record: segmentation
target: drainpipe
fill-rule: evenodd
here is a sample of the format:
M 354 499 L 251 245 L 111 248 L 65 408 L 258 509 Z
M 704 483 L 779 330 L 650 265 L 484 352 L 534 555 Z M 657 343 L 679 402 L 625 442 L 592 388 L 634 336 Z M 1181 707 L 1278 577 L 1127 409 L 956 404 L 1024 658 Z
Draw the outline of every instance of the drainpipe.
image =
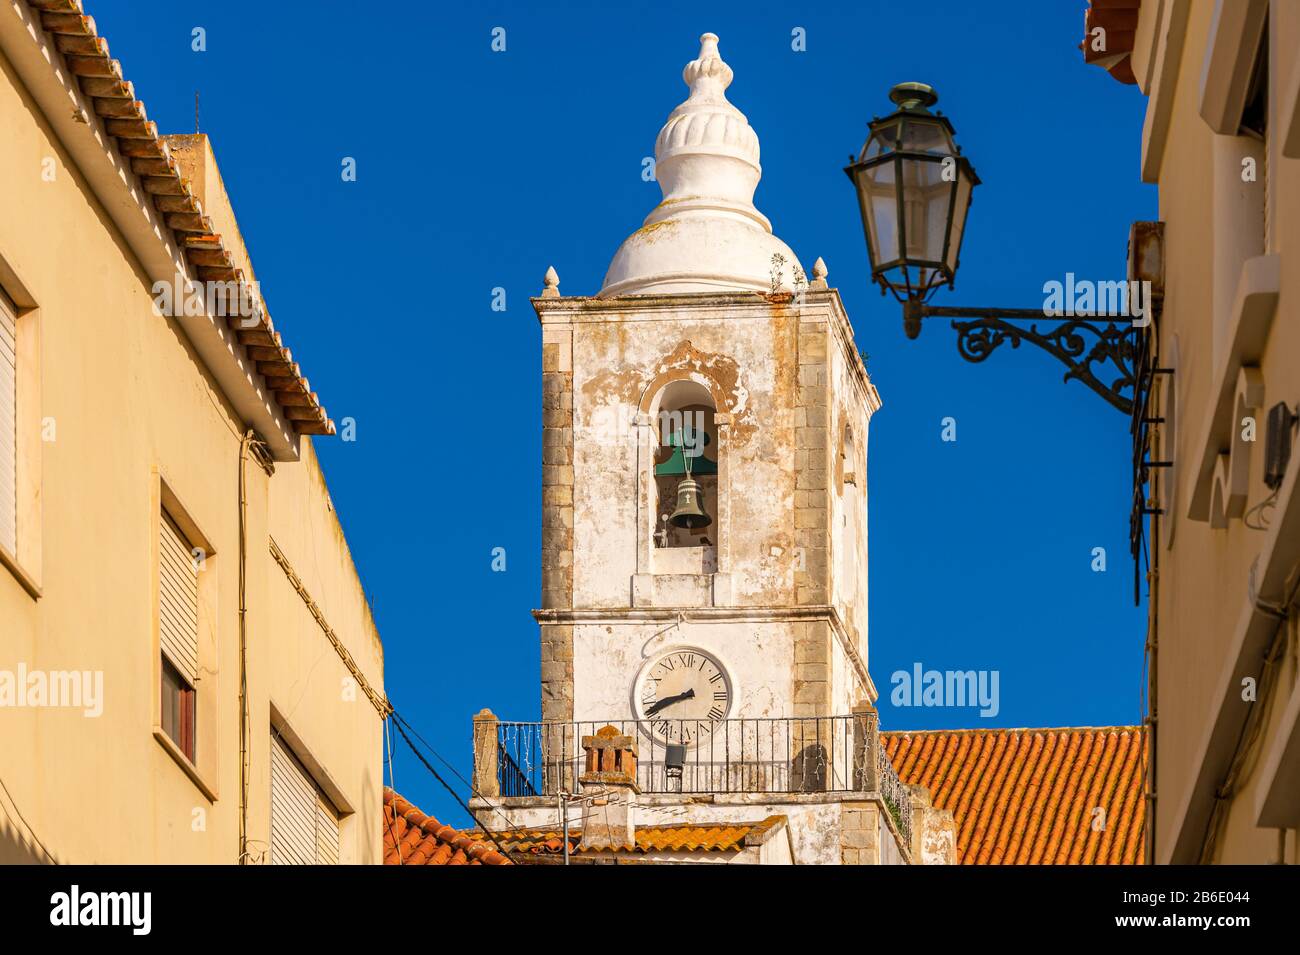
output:
M 239 456 L 239 557 L 238 566 L 239 675 L 240 768 L 239 865 L 248 865 L 248 813 L 250 726 L 247 686 L 247 484 L 246 461 L 251 455 L 270 477 L 275 471 L 269 447 L 249 428 L 241 440 Z
M 1145 861 L 1148 866 L 1156 864 L 1156 832 L 1157 786 L 1156 765 L 1158 725 L 1158 622 L 1160 537 L 1159 532 L 1159 505 L 1152 517 L 1148 579 L 1148 633 L 1147 642 L 1148 664 L 1148 712 L 1144 720 L 1147 729 L 1148 760 L 1145 798 L 1147 803 Z

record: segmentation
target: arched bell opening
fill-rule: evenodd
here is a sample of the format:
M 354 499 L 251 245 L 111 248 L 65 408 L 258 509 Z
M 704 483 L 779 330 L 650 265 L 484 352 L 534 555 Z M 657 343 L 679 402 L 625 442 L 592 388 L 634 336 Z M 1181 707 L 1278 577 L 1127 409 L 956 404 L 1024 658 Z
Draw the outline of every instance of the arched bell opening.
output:
M 652 417 L 655 446 L 652 462 L 655 524 L 654 540 L 657 549 L 686 548 L 705 548 L 709 553 L 703 562 L 707 565 L 714 565 L 718 535 L 718 467 L 719 441 L 714 400 L 708 388 L 693 379 L 670 381 L 663 389 L 656 403 Z

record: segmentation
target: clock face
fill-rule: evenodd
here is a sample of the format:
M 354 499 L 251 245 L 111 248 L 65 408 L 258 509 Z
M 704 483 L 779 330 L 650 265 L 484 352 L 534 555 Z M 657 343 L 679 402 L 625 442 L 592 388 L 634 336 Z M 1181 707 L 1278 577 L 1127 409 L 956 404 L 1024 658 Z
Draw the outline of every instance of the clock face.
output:
M 645 731 L 664 743 L 693 745 L 711 737 L 718 722 L 726 718 L 731 710 L 733 692 L 729 675 L 716 658 L 696 648 L 674 648 L 652 659 L 643 669 L 634 688 L 634 707 Z

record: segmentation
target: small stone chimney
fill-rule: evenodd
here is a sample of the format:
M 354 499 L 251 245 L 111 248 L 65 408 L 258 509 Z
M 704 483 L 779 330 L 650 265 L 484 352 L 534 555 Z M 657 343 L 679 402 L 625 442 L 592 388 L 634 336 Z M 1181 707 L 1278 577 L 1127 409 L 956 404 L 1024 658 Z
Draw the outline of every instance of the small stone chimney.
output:
M 635 844 L 635 800 L 640 791 L 637 782 L 637 752 L 632 736 L 623 734 L 615 727 L 606 725 L 593 736 L 582 736 L 581 742 L 586 758 L 584 771 L 579 780 L 585 800 L 581 847 L 587 850 L 630 847 Z

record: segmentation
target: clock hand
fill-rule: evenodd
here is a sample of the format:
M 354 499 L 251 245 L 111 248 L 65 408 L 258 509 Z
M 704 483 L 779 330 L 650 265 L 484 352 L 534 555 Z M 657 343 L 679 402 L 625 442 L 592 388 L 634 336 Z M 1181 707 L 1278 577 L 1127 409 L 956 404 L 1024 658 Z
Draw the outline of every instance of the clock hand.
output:
M 648 717 L 656 715 L 659 711 L 671 705 L 686 699 L 693 699 L 695 695 L 694 689 L 688 689 L 687 691 L 658 701 L 644 714 Z
M 645 715 L 649 717 L 653 716 L 666 707 L 680 701 L 682 695 L 678 695 L 665 698 L 656 702 L 651 708 L 647 710 Z

